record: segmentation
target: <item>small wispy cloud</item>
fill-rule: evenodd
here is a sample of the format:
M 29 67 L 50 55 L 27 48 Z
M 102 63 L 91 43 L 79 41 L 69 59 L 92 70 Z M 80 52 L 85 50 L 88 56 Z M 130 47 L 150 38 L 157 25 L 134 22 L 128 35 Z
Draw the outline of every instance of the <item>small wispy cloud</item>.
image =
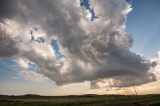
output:
M 49 80 L 49 79 L 41 74 L 38 73 L 33 71 L 27 70 L 19 70 L 18 72 L 17 70 L 17 75 L 12 78 L 17 79 L 29 81 L 36 81 L 43 82 Z

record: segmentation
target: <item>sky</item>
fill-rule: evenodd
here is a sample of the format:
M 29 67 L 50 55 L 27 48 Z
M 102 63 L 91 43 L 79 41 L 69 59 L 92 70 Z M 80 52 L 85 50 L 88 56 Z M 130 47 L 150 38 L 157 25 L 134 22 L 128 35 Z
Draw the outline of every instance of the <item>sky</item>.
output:
M 159 11 L 160 9 L 160 5 L 159 7 L 160 1 L 158 0 L 148 0 L 147 2 L 144 0 L 128 0 L 126 1 L 131 2 L 133 8 L 132 12 L 130 12 L 128 16 L 127 23 L 126 31 L 132 33 L 134 38 L 134 44 L 132 48 L 133 51 L 144 54 L 147 58 L 150 58 L 156 55 L 156 54 L 159 50 L 160 40 L 159 36 L 160 30 L 159 31 L 160 23 L 160 15 Z
M 134 83 L 139 94 L 149 94 L 153 93 L 155 94 L 160 93 L 160 51 L 160 36 L 159 38 L 160 30 L 160 1 L 158 0 L 108 0 L 77 0 L 73 1 L 67 0 L 20 0 L 2 0 L 0 4 L 0 94 L 15 95 L 31 94 L 50 95 L 69 95 L 92 94 L 134 94 L 133 83 Z

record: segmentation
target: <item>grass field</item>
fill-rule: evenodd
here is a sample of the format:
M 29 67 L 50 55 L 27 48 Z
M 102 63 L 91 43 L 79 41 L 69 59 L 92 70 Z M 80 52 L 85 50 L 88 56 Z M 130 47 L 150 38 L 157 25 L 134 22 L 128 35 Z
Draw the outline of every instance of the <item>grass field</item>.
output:
M 145 105 L 144 106 L 148 105 L 149 106 L 160 106 L 160 95 L 146 95 L 132 96 L 114 95 L 91 95 L 73 96 L 43 96 L 33 95 L 15 96 L 9 96 L 1 95 L 0 98 L 0 106 L 132 106 L 133 104 L 133 99 L 137 102 L 138 102 Z

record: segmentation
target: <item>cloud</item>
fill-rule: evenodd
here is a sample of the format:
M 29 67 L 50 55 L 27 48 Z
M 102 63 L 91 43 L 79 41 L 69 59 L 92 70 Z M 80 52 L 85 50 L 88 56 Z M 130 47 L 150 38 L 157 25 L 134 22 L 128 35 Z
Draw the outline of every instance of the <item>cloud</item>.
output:
M 131 34 L 125 31 L 126 24 L 127 18 L 128 13 L 132 10 L 131 5 L 123 0 L 109 0 L 91 1 L 90 5 L 94 8 L 94 11 L 98 19 L 92 21 L 87 17 L 86 12 L 86 8 L 80 7 L 80 1 L 76 1 L 62 0 L 64 1 L 57 0 L 51 1 L 53 0 L 24 0 L 26 1 L 19 0 L 15 0 L 13 7 L 11 12 L 7 12 L 7 5 L 3 6 L 2 19 L 1 24 L 8 22 L 8 26 L 3 29 L 7 32 L 12 32 L 9 39 L 12 39 L 14 43 L 10 49 L 7 49 L 7 45 L 3 47 L 9 51 L 6 52 L 12 53 L 9 56 L 16 54 L 16 58 L 23 58 L 37 65 L 37 72 L 50 79 L 54 81 L 57 85 L 61 85 L 73 83 L 77 83 L 87 81 L 91 81 L 91 88 L 108 87 L 127 87 L 132 85 L 134 80 L 138 86 L 146 83 L 151 82 L 156 80 L 156 75 L 149 70 L 153 67 L 151 62 L 142 57 L 142 56 L 130 51 L 134 41 Z M 36 34 L 41 34 L 41 32 L 46 36 L 43 43 L 39 43 L 35 41 L 31 41 L 30 28 L 34 28 L 32 27 L 35 26 L 42 31 L 39 32 L 37 30 L 34 36 L 39 36 Z M 57 46 L 59 51 L 61 51 L 64 55 L 62 60 L 59 60 L 56 56 L 57 51 L 53 48 L 51 44 L 53 39 L 55 39 L 59 42 Z M 26 70 L 19 75 L 28 75 Z M 14 53 L 10 52 L 11 48 L 13 48 Z M 5 57 L 5 52 L 0 55 Z M 8 1 L 9 4 L 12 4 L 12 1 Z M 6 43 L 1 41 L 2 45 Z M 5 10 L 7 14 L 3 13 Z M 21 61 L 20 64 L 24 65 Z M 1 34 L 4 31 L 0 31 Z
M 10 38 L 9 34 L 3 29 L 3 25 L 4 24 L 0 23 L 0 57 L 7 57 L 12 56 L 18 53 L 19 51 L 17 47 L 17 45 L 14 39 Z
M 11 0 L 5 1 L 7 0 L 1 0 L 0 7 L 0 20 L 4 18 L 11 18 L 13 15 L 14 17 L 14 13 L 15 15 L 18 10 L 17 6 L 18 8 L 18 4 L 16 3 L 19 3 Z
M 23 80 L 21 79 L 26 80 L 29 81 L 27 80 L 32 81 L 40 81 L 40 82 L 48 80 L 48 78 L 44 76 L 43 75 L 33 71 L 27 70 L 22 70 L 17 72 L 17 76 L 13 77 L 15 79 L 20 79 Z
M 19 58 L 16 60 L 17 66 L 21 67 L 19 68 L 24 68 L 25 69 L 29 67 L 29 61 L 25 59 L 21 58 Z
M 17 64 L 11 67 L 13 67 L 18 70 L 15 71 L 17 71 L 17 75 L 12 78 L 16 79 L 26 80 L 33 81 L 43 81 L 50 80 L 48 78 L 41 74 L 36 72 L 37 68 L 38 68 L 36 64 L 33 63 L 25 58 L 17 58 L 15 61 Z
M 80 0 L 80 5 L 83 6 L 89 11 L 90 15 L 91 21 L 93 21 L 97 18 L 98 18 L 95 14 L 94 9 L 90 7 L 90 1 L 88 0 Z
M 154 74 L 155 75 L 157 80 L 160 80 L 160 50 L 157 54 L 157 56 L 153 58 L 150 59 L 152 60 L 150 60 L 153 66 L 153 67 L 150 68 L 149 72 Z

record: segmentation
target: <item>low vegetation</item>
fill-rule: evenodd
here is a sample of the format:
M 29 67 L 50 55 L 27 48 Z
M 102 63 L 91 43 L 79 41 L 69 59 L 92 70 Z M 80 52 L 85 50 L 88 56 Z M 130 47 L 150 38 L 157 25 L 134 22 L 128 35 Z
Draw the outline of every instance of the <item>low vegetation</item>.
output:
M 134 106 L 133 103 L 133 101 L 135 101 L 139 103 L 144 104 L 144 106 L 148 105 L 149 106 L 160 106 L 160 95 L 142 95 L 136 96 L 132 95 L 128 96 L 120 95 L 91 95 L 73 96 L 75 95 L 67 96 L 45 96 L 33 95 L 15 96 L 11 96 L 1 95 L 0 98 L 0 106 L 111 106 L 117 104 L 116 106 L 122 106 L 119 104 L 126 104 L 127 106 L 131 106 L 131 104 Z

